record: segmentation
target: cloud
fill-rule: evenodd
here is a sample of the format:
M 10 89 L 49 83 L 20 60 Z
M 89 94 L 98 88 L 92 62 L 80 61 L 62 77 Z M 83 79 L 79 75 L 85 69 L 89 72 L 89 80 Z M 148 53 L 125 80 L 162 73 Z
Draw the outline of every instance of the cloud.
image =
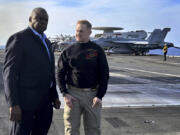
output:
M 180 37 L 179 39 L 180 31 L 177 30 L 180 29 L 180 22 L 179 18 L 180 10 L 180 2 L 175 2 L 172 0 L 165 0 L 161 1 L 153 0 L 142 0 L 144 1 L 137 0 L 133 0 L 129 1 L 125 0 L 97 0 L 79 0 L 61 0 L 53 1 L 49 0 L 43 1 L 24 1 L 16 2 L 12 2 L 8 2 L 0 3 L 0 18 L 2 18 L 0 24 L 0 38 L 0 44 L 4 44 L 7 39 L 9 35 L 24 28 L 28 26 L 28 18 L 31 11 L 34 7 L 40 6 L 46 8 L 49 14 L 49 20 L 48 29 L 45 33 L 49 36 L 52 36 L 60 34 L 74 34 L 76 21 L 80 19 L 87 19 L 95 26 L 111 26 L 122 27 L 127 31 L 143 29 L 150 32 L 155 28 L 161 28 L 168 27 L 173 28 L 168 34 L 165 40 L 176 44 L 180 43 Z M 93 33 L 99 33 L 99 31 L 93 31 Z
M 75 8 L 83 6 L 85 3 L 85 1 L 75 0 L 77 1 L 71 0 L 59 0 L 61 1 L 57 2 L 60 6 L 72 8 Z

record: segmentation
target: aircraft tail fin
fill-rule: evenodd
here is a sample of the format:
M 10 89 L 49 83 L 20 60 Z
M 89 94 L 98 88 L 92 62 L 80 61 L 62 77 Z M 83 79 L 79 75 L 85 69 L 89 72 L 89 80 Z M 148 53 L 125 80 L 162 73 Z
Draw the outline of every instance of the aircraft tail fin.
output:
M 164 42 L 164 40 L 167 34 L 170 30 L 170 28 L 164 28 L 163 30 L 159 29 L 154 29 L 154 30 L 151 34 L 147 40 L 148 40 L 150 44 L 159 44 L 163 42 Z

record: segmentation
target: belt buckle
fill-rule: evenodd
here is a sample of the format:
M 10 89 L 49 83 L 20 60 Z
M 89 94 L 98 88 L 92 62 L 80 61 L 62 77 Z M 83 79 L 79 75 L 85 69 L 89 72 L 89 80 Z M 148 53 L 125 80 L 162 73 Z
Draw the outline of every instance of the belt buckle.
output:
M 83 91 L 87 92 L 92 90 L 90 89 L 92 88 L 83 88 Z
M 83 90 L 87 92 L 91 91 L 92 92 L 96 91 L 96 88 L 84 88 Z
M 96 91 L 96 88 L 91 88 L 91 91 Z

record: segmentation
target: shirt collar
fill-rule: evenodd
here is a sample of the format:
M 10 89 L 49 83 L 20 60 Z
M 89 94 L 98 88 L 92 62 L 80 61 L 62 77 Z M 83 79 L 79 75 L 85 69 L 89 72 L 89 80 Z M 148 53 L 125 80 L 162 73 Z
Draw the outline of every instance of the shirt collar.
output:
M 35 35 L 37 35 L 41 40 L 45 40 L 46 39 L 46 35 L 43 33 L 44 34 L 39 34 L 36 30 L 31 27 L 29 27 Z

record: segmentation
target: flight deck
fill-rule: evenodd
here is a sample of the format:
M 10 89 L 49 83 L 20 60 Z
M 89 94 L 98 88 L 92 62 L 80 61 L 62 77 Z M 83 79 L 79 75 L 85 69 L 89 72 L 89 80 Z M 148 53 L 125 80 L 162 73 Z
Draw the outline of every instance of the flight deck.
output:
M 102 120 L 102 135 L 180 135 L 180 70 L 180 57 L 168 57 L 166 62 L 163 61 L 163 56 L 140 56 L 118 55 L 112 54 L 114 55 L 107 56 L 108 62 L 110 69 L 110 78 L 107 93 L 103 99 Z M 8 135 L 10 131 L 10 126 L 11 124 L 9 120 L 8 109 L 4 96 L 3 88 L 2 75 L 0 77 L 1 81 L 0 82 L 1 89 L 0 90 L 0 109 L 1 107 L 0 116 L 1 121 L 0 126 L 0 135 Z M 53 122 L 49 131 L 49 135 L 60 135 L 64 134 L 63 117 L 63 111 L 64 103 L 62 95 L 59 92 L 60 96 L 60 100 L 62 101 L 62 105 L 60 110 L 54 110 Z M 2 71 L 3 54 L 1 51 L 0 56 L 0 68 Z M 60 53 L 55 53 L 56 63 Z M 83 128 L 81 125 L 82 135 L 84 135 Z

